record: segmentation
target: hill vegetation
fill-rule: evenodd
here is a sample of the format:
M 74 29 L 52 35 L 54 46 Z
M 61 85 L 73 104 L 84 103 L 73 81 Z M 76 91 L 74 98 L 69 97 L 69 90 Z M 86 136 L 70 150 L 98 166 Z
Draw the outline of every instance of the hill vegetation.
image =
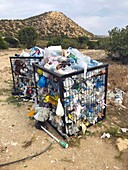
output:
M 45 12 L 45 13 L 35 16 L 26 19 L 20 20 L 0 20 L 0 28 L 2 36 L 11 36 L 16 37 L 19 31 L 25 27 L 32 27 L 36 30 L 39 35 L 40 38 L 51 37 L 55 36 L 64 37 L 68 37 L 72 38 L 82 36 L 93 37 L 94 35 L 88 31 L 84 29 L 77 24 L 72 20 L 60 12 Z
M 45 12 L 45 13 L 35 16 L 22 20 L 0 20 L 0 31 L 1 29 L 0 36 L 0 49 L 5 49 L 9 47 L 22 47 L 29 48 L 35 45 L 42 47 L 44 47 L 52 45 L 60 45 L 61 43 L 62 48 L 67 48 L 70 46 L 80 49 L 80 48 L 89 49 L 104 49 L 112 59 L 115 59 L 120 61 L 123 63 L 128 63 L 128 26 L 125 27 L 127 28 L 120 29 L 116 28 L 116 27 L 110 31 L 109 30 L 109 35 L 108 37 L 100 36 L 96 36 L 81 27 L 72 20 L 60 12 Z

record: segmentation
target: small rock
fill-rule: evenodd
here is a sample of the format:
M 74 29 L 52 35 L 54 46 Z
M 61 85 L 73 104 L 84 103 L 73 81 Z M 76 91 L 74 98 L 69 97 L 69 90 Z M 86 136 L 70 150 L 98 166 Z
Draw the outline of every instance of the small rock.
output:
M 11 146 L 15 146 L 19 143 L 16 142 L 11 142 Z
M 24 168 L 29 167 L 26 165 L 24 165 Z
M 119 169 L 119 167 L 114 166 L 114 169 Z
M 116 145 L 117 145 L 118 150 L 120 151 L 124 150 L 128 148 L 128 139 L 126 139 L 118 138 L 117 141 Z

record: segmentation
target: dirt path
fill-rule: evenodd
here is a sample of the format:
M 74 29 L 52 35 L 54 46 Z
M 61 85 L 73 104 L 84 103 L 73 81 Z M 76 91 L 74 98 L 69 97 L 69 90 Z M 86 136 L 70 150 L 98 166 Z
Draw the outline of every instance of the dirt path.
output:
M 105 126 L 99 127 L 100 126 L 90 127 L 91 134 L 83 138 L 73 138 L 70 140 L 75 142 L 74 143 L 70 143 L 69 148 L 65 149 L 58 145 L 58 143 L 54 142 L 49 150 L 43 154 L 30 160 L 7 166 L 3 167 L 0 167 L 0 170 L 55 170 L 100 170 L 127 170 L 127 162 L 128 154 L 127 150 L 119 152 L 116 146 L 116 142 L 117 138 L 113 137 L 109 139 L 100 139 L 101 133 L 105 130 Z M 12 56 L 17 53 L 21 53 L 21 50 L 16 51 L 16 50 L 0 51 L 0 114 L 0 138 L 1 136 L 0 145 L 0 164 L 20 159 L 24 157 L 38 153 L 46 148 L 52 140 L 44 131 L 38 130 L 34 127 L 35 122 L 31 119 L 29 119 L 26 115 L 28 108 L 32 103 L 28 102 L 24 103 L 20 106 L 10 103 L 5 100 L 11 96 L 12 82 L 10 65 L 9 56 Z M 105 125 L 113 123 L 113 120 L 106 119 L 104 122 Z M 59 138 L 61 138 L 56 131 L 49 127 L 52 132 Z M 94 52 L 87 51 L 93 58 Z M 97 51 L 97 56 L 99 56 L 101 52 Z M 102 58 L 104 54 L 102 51 Z M 110 111 L 108 108 L 108 112 Z

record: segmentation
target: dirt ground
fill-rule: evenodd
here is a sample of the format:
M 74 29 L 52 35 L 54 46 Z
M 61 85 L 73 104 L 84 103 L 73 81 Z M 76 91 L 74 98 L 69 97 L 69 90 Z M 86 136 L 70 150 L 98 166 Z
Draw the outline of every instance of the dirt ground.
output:
M 43 131 L 36 129 L 34 120 L 27 117 L 26 114 L 28 112 L 28 108 L 33 104 L 29 102 L 20 103 L 20 104 L 11 102 L 7 99 L 11 98 L 12 85 L 12 81 L 9 57 L 22 52 L 22 50 L 18 49 L 11 49 L 7 50 L 0 50 L 0 164 L 8 162 L 17 160 L 40 152 L 44 150 L 48 147 L 51 142 L 53 143 L 49 150 L 38 156 L 28 160 L 6 166 L 2 167 L 0 165 L 0 170 L 57 170 L 55 169 L 62 170 L 128 170 L 128 132 L 122 132 L 120 128 L 128 128 L 128 66 L 113 62 L 107 56 L 104 51 L 98 50 L 80 50 L 85 54 L 90 56 L 91 58 L 99 60 L 109 64 L 108 89 L 114 91 L 117 87 L 125 92 L 122 105 L 116 104 L 113 100 L 108 98 L 107 102 L 107 106 L 106 119 L 99 123 L 89 128 L 87 133 L 83 136 L 75 137 L 70 137 L 69 141 L 69 147 L 66 149 L 61 147 L 58 143 L 54 141 Z M 49 125 L 49 130 L 57 137 L 62 140 L 65 140 Z M 105 132 L 110 133 L 110 138 L 101 139 L 101 135 Z

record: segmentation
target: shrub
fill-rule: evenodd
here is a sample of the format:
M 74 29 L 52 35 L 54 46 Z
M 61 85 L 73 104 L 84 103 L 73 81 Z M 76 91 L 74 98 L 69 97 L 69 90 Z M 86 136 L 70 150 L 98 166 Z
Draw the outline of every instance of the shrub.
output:
M 4 38 L 4 39 L 7 43 L 8 41 L 9 47 L 13 48 L 17 48 L 19 44 L 19 40 L 13 37 L 8 37 L 10 36 Z
M 88 37 L 84 36 L 76 38 L 71 38 L 64 36 L 60 37 L 50 37 L 46 40 L 48 40 L 47 46 L 56 45 L 61 45 L 63 49 L 64 47 L 65 49 L 69 47 L 77 48 L 80 49 L 84 49 L 88 47 L 89 44 L 90 49 L 95 48 L 97 49 L 99 44 L 97 43 L 99 42 L 90 42 Z
M 8 43 L 4 41 L 4 40 L 1 36 L 0 39 L 0 49 L 8 49 Z
M 119 29 L 117 27 L 115 28 L 110 31 L 109 32 L 109 37 L 106 43 L 106 50 L 111 58 L 114 59 L 121 61 L 123 63 L 128 63 L 128 26 L 125 27 L 127 28 Z
M 99 49 L 99 42 L 97 41 L 89 41 L 87 44 L 89 49 Z
M 18 38 L 22 45 L 23 44 L 26 48 L 30 48 L 34 46 L 35 44 L 36 46 L 36 41 L 38 37 L 38 34 L 37 34 L 35 29 L 32 27 L 26 27 L 22 29 L 18 32 Z

